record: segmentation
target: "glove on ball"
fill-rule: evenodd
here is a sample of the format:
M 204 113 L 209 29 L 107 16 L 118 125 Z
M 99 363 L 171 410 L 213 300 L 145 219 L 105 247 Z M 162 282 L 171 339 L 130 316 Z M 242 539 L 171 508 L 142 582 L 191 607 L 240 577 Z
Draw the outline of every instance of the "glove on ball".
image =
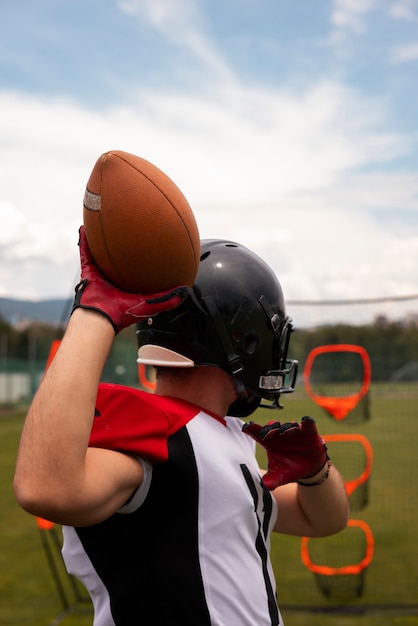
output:
M 295 422 L 282 424 L 278 422 L 270 423 L 263 427 L 252 422 L 243 425 L 243 431 L 266 449 L 268 461 L 268 471 L 263 477 L 263 481 L 267 489 L 272 490 L 281 485 L 312 476 L 319 472 L 328 460 L 327 449 L 323 440 L 319 435 L 316 426 L 315 420 L 309 417 L 303 417 L 300 424 Z
M 190 288 L 186 286 L 180 286 L 168 291 L 149 295 L 134 294 L 122 291 L 108 282 L 96 264 L 91 254 L 86 238 L 84 226 L 79 229 L 79 247 L 81 267 L 81 280 L 75 288 L 75 299 L 71 313 L 78 308 L 93 310 L 102 314 L 111 322 L 116 334 L 125 328 L 139 321 L 140 318 L 153 316 L 160 312 L 172 309 L 178 306 L 190 292 Z

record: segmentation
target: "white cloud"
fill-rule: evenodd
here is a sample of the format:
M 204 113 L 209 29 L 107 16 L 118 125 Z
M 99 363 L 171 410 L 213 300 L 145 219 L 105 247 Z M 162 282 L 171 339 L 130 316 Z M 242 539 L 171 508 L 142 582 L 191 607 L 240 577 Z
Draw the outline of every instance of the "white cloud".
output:
M 190 24 L 200 22 L 202 18 L 195 0 L 119 0 L 118 5 L 120 10 L 131 15 L 139 15 L 146 18 L 156 27 L 172 35 L 182 29 L 185 24 Z
M 418 60 L 418 41 L 417 43 L 407 44 L 397 46 L 392 49 L 390 57 L 393 64 L 398 64 Z
M 17 238 L 22 227 L 25 221 L 23 214 L 11 205 L 0 201 L 0 220 L 2 226 L 0 232 L 0 246 L 11 245 L 13 244 L 13 240 Z
M 365 18 L 369 12 L 373 10 L 378 4 L 377 0 L 334 0 L 331 16 L 331 21 L 334 26 L 341 31 L 350 32 L 356 35 L 362 35 L 366 32 Z
M 202 13 L 199 9 L 199 4 L 192 0 L 120 0 L 119 5 L 120 10 L 142 19 L 148 20 L 153 27 L 163 35 L 166 40 L 190 52 L 190 63 L 200 63 L 208 71 L 213 72 L 217 80 L 225 83 L 229 83 L 234 80 L 234 76 L 229 67 L 225 62 L 213 42 L 204 32 L 205 21 Z
M 0 200 L 8 217 L 8 230 L 1 230 L 2 270 L 0 274 L 0 292 L 16 296 L 66 296 L 74 281 L 78 259 L 76 241 L 81 218 L 84 187 L 97 157 L 108 149 L 121 149 L 143 156 L 167 172 L 185 193 L 195 211 L 202 237 L 232 238 L 255 250 L 271 264 L 282 281 L 289 298 L 344 297 L 409 291 L 415 283 L 415 270 L 408 265 L 418 262 L 418 250 L 411 234 L 386 228 L 373 217 L 372 210 L 398 208 L 417 211 L 417 181 L 415 175 L 378 173 L 380 166 L 407 152 L 416 139 L 384 130 L 385 110 L 376 101 L 366 99 L 338 83 L 324 82 L 302 93 L 279 90 L 254 90 L 236 86 L 213 92 L 212 99 L 141 91 L 132 107 L 116 107 L 97 113 L 69 101 L 29 97 L 25 94 L 0 92 Z M 396 269 L 396 254 L 403 242 L 411 249 L 401 278 Z M 371 173 L 356 173 L 363 165 L 373 168 Z
M 393 2 L 389 8 L 389 16 L 393 18 L 405 21 L 414 22 L 418 21 L 418 0 L 397 0 Z
M 120 0 L 118 7 L 136 19 L 146 20 L 169 42 L 188 51 L 212 77 L 210 96 L 138 90 L 130 105 L 94 113 L 70 101 L 43 100 L 14 93 L 0 93 L 1 119 L 8 120 L 7 127 L 0 128 L 0 156 L 5 166 L 0 177 L 3 200 L 21 216 L 20 228 L 16 228 L 14 253 L 9 250 L 6 260 L 25 258 L 23 252 L 40 264 L 45 255 L 56 266 L 74 267 L 74 235 L 81 219 L 81 201 L 86 181 L 97 157 L 108 149 L 120 148 L 144 156 L 167 172 L 183 190 L 195 211 L 202 237 L 220 237 L 238 240 L 263 256 L 275 268 L 291 297 L 348 297 L 347 290 L 370 291 L 369 276 L 376 273 L 375 259 L 384 264 L 383 240 L 385 252 L 397 245 L 384 230 L 376 240 L 376 221 L 370 213 L 376 207 L 416 208 L 415 184 L 406 173 L 399 188 L 389 186 L 389 177 L 377 173 L 361 176 L 355 172 L 363 166 L 378 168 L 410 150 L 412 138 L 384 130 L 385 112 L 383 104 L 366 98 L 336 82 L 324 81 L 304 91 L 253 89 L 240 84 L 205 31 L 205 23 L 198 3 L 188 0 Z M 364 33 L 367 14 L 376 7 L 376 0 L 334 0 L 331 20 L 336 40 Z M 368 280 L 349 280 L 354 265 Z M 52 282 L 52 278 L 43 285 L 43 292 L 65 288 Z M 375 290 L 383 289 L 390 273 L 372 283 Z

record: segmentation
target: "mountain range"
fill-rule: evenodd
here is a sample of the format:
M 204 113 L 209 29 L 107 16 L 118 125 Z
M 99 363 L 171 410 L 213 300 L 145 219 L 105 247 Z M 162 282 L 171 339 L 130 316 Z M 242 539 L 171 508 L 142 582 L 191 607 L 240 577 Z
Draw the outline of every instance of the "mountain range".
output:
M 57 326 L 66 324 L 70 311 L 72 300 L 64 299 L 52 299 L 36 301 L 4 298 L 0 297 L 0 316 L 10 324 L 14 326 L 21 324 L 33 322 L 40 322 Z

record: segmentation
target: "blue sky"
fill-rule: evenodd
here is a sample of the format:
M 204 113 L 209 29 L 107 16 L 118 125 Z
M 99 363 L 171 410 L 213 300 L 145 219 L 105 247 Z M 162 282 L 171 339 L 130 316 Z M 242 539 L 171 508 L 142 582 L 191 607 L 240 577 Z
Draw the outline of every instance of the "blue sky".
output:
M 149 159 L 171 176 L 188 198 L 194 210 L 202 237 L 229 238 L 249 246 L 273 265 L 288 299 L 341 299 L 406 295 L 418 292 L 418 0 L 70 0 L 3 0 L 0 7 L 0 217 L 0 296 L 40 298 L 68 296 L 77 277 L 77 230 L 82 218 L 82 193 L 96 159 L 108 149 L 122 149 Z

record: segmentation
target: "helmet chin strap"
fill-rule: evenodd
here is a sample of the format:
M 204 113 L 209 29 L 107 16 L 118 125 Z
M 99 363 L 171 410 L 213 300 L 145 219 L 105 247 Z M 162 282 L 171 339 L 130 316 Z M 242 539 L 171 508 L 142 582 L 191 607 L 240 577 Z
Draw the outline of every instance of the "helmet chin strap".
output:
M 248 393 L 246 398 L 239 398 L 231 404 L 228 410 L 228 415 L 234 417 L 241 418 L 245 418 L 252 414 L 260 405 L 261 397 L 254 395 L 248 397 Z
M 238 398 L 242 399 L 244 400 L 248 398 L 248 393 L 243 382 L 242 378 L 234 376 L 233 379 L 234 385 L 237 392 Z
M 202 299 L 206 306 L 210 316 L 214 324 L 219 338 L 227 358 L 229 371 L 232 376 L 239 399 L 246 399 L 248 395 L 242 376 L 244 370 L 239 357 L 234 349 L 229 336 L 226 330 L 217 306 L 212 296 L 208 295 L 203 297 Z

